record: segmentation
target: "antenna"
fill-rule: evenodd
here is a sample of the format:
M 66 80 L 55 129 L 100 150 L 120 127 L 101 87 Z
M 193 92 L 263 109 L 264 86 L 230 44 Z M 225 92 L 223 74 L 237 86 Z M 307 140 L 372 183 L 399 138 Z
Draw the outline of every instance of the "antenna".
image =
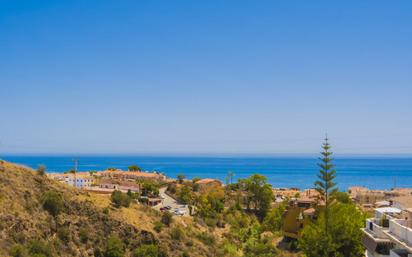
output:
M 78 159 L 73 159 L 74 163 L 74 187 L 77 187 L 77 177 L 76 175 L 78 167 Z

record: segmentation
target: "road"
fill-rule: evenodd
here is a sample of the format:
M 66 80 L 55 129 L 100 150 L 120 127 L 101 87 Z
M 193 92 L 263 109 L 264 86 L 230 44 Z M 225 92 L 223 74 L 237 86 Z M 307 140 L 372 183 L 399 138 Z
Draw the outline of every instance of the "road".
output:
M 161 199 L 162 197 L 162 202 L 159 204 L 153 207 L 154 209 L 159 210 L 163 207 L 168 206 L 172 207 L 170 211 L 172 214 L 175 209 L 179 209 L 184 211 L 186 213 L 182 216 L 189 216 L 189 210 L 187 206 L 188 205 L 182 205 L 178 203 L 178 202 L 168 195 L 165 192 L 167 188 L 165 187 L 163 187 L 159 189 L 159 195 Z

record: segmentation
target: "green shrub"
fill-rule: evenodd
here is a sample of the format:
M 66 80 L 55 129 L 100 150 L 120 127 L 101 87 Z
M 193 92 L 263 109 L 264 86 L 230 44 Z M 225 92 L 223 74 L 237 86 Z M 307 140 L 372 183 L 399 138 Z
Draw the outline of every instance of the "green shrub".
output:
M 28 247 L 28 251 L 30 256 L 45 257 L 52 257 L 50 246 L 43 241 L 38 240 L 35 240 L 31 241 Z
M 87 229 L 85 228 L 81 228 L 79 231 L 79 238 L 82 243 L 87 243 L 87 242 L 89 239 L 89 233 Z
M 130 199 L 129 195 L 125 194 L 118 190 L 115 190 L 111 195 L 111 200 L 113 204 L 116 208 L 125 207 L 129 207 L 131 202 L 131 197 Z
M 202 232 L 198 234 L 197 233 L 197 238 L 202 242 L 207 245 L 211 245 L 215 243 L 216 240 L 214 236 L 206 232 Z
M 26 248 L 23 245 L 19 244 L 15 244 L 17 245 L 12 246 L 9 253 L 13 257 L 25 257 L 27 256 L 27 252 Z
M 154 230 L 159 233 L 159 231 L 160 233 L 163 227 L 163 223 L 159 222 L 161 221 L 156 221 L 154 224 Z
M 158 246 L 151 244 L 147 245 L 143 245 L 136 249 L 134 256 L 137 257 L 159 257 L 160 255 L 159 251 Z
M 113 235 L 108 238 L 106 248 L 104 255 L 106 257 L 123 257 L 125 252 L 125 248 L 124 244 L 120 238 L 117 236 Z
M 49 212 L 52 216 L 56 217 L 61 211 L 62 210 L 64 205 L 62 196 L 57 192 L 55 191 L 50 190 L 42 194 L 41 198 L 41 202 L 44 209 Z
M 164 224 L 168 226 L 170 226 L 170 224 L 171 224 L 173 220 L 173 216 L 170 212 L 166 211 L 165 211 L 162 216 L 161 221 Z
M 174 240 L 179 241 L 183 238 L 184 234 L 183 230 L 179 227 L 174 227 L 171 231 L 171 238 Z
M 42 176 L 45 175 L 46 167 L 43 165 L 39 165 L 36 171 L 38 175 Z
M 66 243 L 68 243 L 70 240 L 70 233 L 69 228 L 65 227 L 60 227 L 59 229 L 58 227 L 57 234 L 60 240 Z

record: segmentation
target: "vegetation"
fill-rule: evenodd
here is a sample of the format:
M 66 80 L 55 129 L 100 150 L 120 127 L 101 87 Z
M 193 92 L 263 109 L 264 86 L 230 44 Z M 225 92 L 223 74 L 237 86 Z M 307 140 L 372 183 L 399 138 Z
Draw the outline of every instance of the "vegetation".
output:
M 52 216 L 56 217 L 61 211 L 62 210 L 64 205 L 62 197 L 58 192 L 51 190 L 49 190 L 42 194 L 41 198 L 41 202 L 42 204 L 44 209 L 49 212 Z
M 181 174 L 178 174 L 177 178 L 180 185 L 181 184 L 182 184 L 185 178 L 185 175 L 183 173 L 179 173 Z
M 325 201 L 325 206 L 317 220 L 303 229 L 299 243 L 299 247 L 307 257 L 326 256 L 324 257 L 347 256 L 363 256 L 363 248 L 361 243 L 362 231 L 359 229 L 364 225 L 365 216 L 350 200 L 346 193 L 338 192 L 334 181 L 336 172 L 332 163 L 331 152 L 329 151 L 331 147 L 327 137 L 322 147 L 323 149 L 320 166 L 319 180 L 315 182 L 316 189 L 320 193 L 321 199 Z M 333 219 L 328 218 L 333 216 Z
M 109 237 L 104 255 L 106 257 L 123 257 L 125 252 L 125 246 L 123 242 L 118 236 L 114 235 L 113 235 Z
M 171 226 L 169 225 L 171 224 L 173 220 L 173 216 L 170 212 L 166 211 L 162 214 L 161 221 L 162 223 L 167 226 Z
M 281 230 L 283 222 L 283 215 L 286 209 L 285 203 L 284 203 L 279 206 L 275 208 L 270 209 L 267 213 L 263 221 L 262 225 L 262 229 L 265 231 L 277 232 Z
M 273 199 L 273 193 L 271 187 L 267 182 L 267 178 L 259 174 L 255 174 L 250 177 L 246 179 L 240 179 L 239 182 L 240 186 L 247 194 L 245 199 L 246 203 L 247 209 L 250 210 L 252 205 L 254 210 L 258 213 L 263 217 L 269 209 L 271 203 Z
M 141 168 L 139 166 L 132 164 L 134 165 L 129 166 L 128 169 L 130 171 L 136 171 L 134 172 L 138 171 L 141 171 Z
M 43 165 L 39 165 L 39 166 L 36 171 L 37 171 L 37 174 L 41 176 L 44 176 L 46 171 L 46 167 Z
M 111 200 L 113 204 L 116 208 L 125 207 L 129 207 L 132 199 L 130 195 L 123 193 L 120 191 L 119 190 L 115 190 L 111 195 Z
M 156 182 L 152 181 L 141 180 L 143 181 L 139 181 L 140 186 L 141 190 L 141 195 L 144 196 L 158 196 L 159 194 L 159 189 L 160 185 Z
M 322 200 L 324 200 L 325 204 L 324 215 L 324 223 L 326 235 L 328 231 L 329 222 L 328 224 L 329 218 L 329 207 L 331 198 L 330 195 L 337 192 L 336 184 L 333 180 L 336 178 L 334 166 L 332 163 L 332 157 L 331 159 L 332 152 L 329 151 L 331 147 L 328 141 L 327 136 L 322 146 L 323 150 L 321 153 L 322 157 L 320 158 L 321 162 L 319 165 L 321 169 L 320 169 L 318 177 L 320 179 L 315 182 L 315 187 L 317 191 L 318 191 L 320 195 Z
M 301 238 L 299 241 L 299 247 L 304 252 L 307 257 L 327 256 L 363 256 L 364 250 L 361 243 L 362 233 L 360 229 L 364 225 L 365 215 L 353 204 L 334 203 L 330 206 L 329 215 L 334 218 L 329 220 L 327 235 L 324 225 L 325 223 L 325 213 L 323 212 L 315 223 L 311 224 L 303 229 Z
M 136 249 L 134 257 L 158 257 L 163 256 L 163 254 L 159 249 L 157 245 L 151 244 L 147 244 L 149 245 L 143 245 Z

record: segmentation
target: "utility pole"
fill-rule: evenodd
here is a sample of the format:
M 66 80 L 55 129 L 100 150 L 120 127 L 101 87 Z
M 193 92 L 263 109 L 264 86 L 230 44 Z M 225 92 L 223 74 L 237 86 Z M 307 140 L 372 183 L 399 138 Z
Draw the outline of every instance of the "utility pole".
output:
M 77 177 L 76 175 L 78 167 L 78 159 L 73 159 L 74 163 L 74 187 L 77 187 Z

